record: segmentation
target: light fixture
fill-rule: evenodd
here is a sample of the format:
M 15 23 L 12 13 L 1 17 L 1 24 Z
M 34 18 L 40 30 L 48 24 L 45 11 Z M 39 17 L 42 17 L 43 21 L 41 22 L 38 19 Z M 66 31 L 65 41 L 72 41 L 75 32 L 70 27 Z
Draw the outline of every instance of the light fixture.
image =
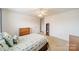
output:
M 43 17 L 43 15 L 41 14 L 39 14 L 38 17 Z
M 47 9 L 41 8 L 37 10 L 36 13 L 39 18 L 41 18 L 47 15 Z

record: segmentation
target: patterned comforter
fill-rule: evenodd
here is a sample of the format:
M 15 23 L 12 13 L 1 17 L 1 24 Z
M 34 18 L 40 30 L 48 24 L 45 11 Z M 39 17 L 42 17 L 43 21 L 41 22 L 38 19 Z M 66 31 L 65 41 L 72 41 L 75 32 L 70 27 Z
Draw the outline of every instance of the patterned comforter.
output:
M 13 46 L 13 47 L 8 50 L 10 51 L 37 51 L 41 49 L 47 42 L 47 40 L 46 36 L 38 34 L 32 33 L 32 34 L 19 37 L 19 43 L 18 44 Z

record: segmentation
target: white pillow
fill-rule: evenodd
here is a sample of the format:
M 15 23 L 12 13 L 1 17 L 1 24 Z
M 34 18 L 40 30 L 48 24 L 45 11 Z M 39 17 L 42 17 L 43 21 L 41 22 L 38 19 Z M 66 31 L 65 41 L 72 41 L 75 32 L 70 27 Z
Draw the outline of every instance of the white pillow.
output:
M 6 46 L 5 40 L 0 40 L 0 51 L 7 51 L 9 48 L 7 44 Z
M 3 39 L 5 39 L 5 41 L 9 47 L 12 47 L 13 45 L 13 40 L 12 36 L 5 32 L 2 33 Z
M 6 32 L 2 32 L 2 37 L 5 38 L 11 37 L 11 35 Z

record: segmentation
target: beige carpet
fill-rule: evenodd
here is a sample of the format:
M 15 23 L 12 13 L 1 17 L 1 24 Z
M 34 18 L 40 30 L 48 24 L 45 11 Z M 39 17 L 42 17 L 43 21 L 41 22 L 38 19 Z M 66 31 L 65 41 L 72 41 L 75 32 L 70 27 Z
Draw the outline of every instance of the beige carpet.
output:
M 67 41 L 54 37 L 50 37 L 49 35 L 48 40 L 48 50 L 46 51 L 68 51 L 69 50 L 68 43 Z

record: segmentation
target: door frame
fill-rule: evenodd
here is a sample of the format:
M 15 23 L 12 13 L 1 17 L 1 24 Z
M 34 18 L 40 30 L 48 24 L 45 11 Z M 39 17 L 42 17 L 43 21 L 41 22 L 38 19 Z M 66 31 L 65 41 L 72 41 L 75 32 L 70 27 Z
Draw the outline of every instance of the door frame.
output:
M 49 35 L 50 28 L 49 30 L 50 27 L 50 24 L 48 23 L 46 23 L 46 35 L 50 36 Z

